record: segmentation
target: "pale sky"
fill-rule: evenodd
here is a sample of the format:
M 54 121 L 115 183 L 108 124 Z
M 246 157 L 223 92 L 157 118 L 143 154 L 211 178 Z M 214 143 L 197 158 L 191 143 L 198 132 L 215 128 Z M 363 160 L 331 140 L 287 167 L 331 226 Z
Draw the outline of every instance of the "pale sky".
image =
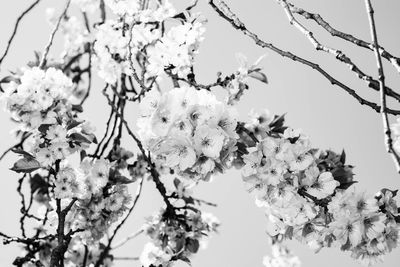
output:
M 267 54 L 262 64 L 271 84 L 267 85 L 254 81 L 238 107 L 241 119 L 245 120 L 250 109 L 267 109 L 276 114 L 287 113 L 287 123 L 295 128 L 302 128 L 310 137 L 314 147 L 329 148 L 337 151 L 346 150 L 349 163 L 355 166 L 356 189 L 373 194 L 382 188 L 400 189 L 400 179 L 389 156 L 385 153 L 381 116 L 367 107 L 361 106 L 340 88 L 333 86 L 319 74 L 305 66 L 283 58 L 268 50 L 261 49 L 215 14 L 204 0 L 196 8 L 208 18 L 207 31 L 195 66 L 198 81 L 204 84 L 214 81 L 218 70 L 228 75 L 238 67 L 234 54 L 240 52 L 248 56 L 250 61 L 255 61 L 260 55 Z M 195 191 L 195 196 L 218 204 L 217 208 L 204 208 L 219 218 L 222 223 L 219 234 L 212 237 L 207 250 L 200 251 L 192 260 L 193 267 L 261 267 L 263 256 L 270 253 L 266 233 L 266 220 L 262 209 L 256 207 L 252 198 L 246 191 L 239 172 L 234 170 L 214 178 L 214 182 L 201 184 Z M 307 39 L 289 24 L 283 10 L 272 0 L 231 0 L 227 2 L 249 28 L 267 42 L 271 42 L 283 49 L 292 51 L 306 58 L 318 62 L 334 76 L 343 81 L 371 101 L 379 101 L 379 94 L 369 89 L 342 65 L 330 55 L 315 51 Z M 32 59 L 34 50 L 43 50 L 51 29 L 45 21 L 45 8 L 53 6 L 60 7 L 60 1 L 43 0 L 36 9 L 23 20 L 14 44 L 1 69 L 1 77 Z M 309 10 L 320 14 L 335 27 L 370 41 L 368 23 L 363 0 L 299 0 L 294 2 Z M 19 233 L 19 198 L 15 190 L 17 185 L 17 175 L 9 170 L 17 156 L 9 155 L 0 164 L 0 211 L 1 217 L 0 230 L 11 235 Z M 400 38 L 398 33 L 400 2 L 396 0 L 374 0 L 380 44 L 399 57 Z M 306 267 L 361 266 L 348 255 L 336 249 L 324 249 L 316 255 L 303 244 L 293 241 L 289 245 Z M 152 182 L 145 182 L 143 195 L 134 213 L 121 232 L 117 240 L 137 230 L 147 216 L 158 210 L 162 202 Z M 374 53 L 334 39 L 321 30 L 315 30 L 316 37 L 326 44 L 342 50 L 348 55 L 364 70 L 377 77 Z M 101 92 L 102 84 L 97 77 L 92 89 L 93 95 L 86 103 L 84 116 L 96 126 L 98 136 L 103 133 L 108 108 Z M 4 49 L 16 18 L 31 1 L 2 0 L 0 4 L 0 52 Z M 0 151 L 5 150 L 14 142 L 9 132 L 15 127 L 6 112 L 0 112 Z M 139 237 L 117 251 L 118 256 L 138 256 L 147 237 Z M 10 266 L 12 261 L 20 253 L 17 247 L 0 245 L 0 266 Z M 385 67 L 388 83 L 394 89 L 400 82 L 400 75 L 385 61 Z M 400 249 L 389 254 L 384 263 L 375 266 L 384 267 L 393 267 L 400 261 Z M 131 124 L 135 123 L 137 108 L 132 106 L 129 110 Z M 138 262 L 118 262 L 117 267 L 140 266 Z M 136 149 L 133 143 L 126 139 L 126 147 L 132 150 Z M 310 29 L 318 29 L 314 23 L 306 22 Z M 399 109 L 399 104 L 390 102 L 391 107 Z M 170 0 L 174 3 L 182 4 L 182 0 Z M 131 189 L 135 193 L 135 184 Z M 57 46 L 62 45 L 59 39 Z

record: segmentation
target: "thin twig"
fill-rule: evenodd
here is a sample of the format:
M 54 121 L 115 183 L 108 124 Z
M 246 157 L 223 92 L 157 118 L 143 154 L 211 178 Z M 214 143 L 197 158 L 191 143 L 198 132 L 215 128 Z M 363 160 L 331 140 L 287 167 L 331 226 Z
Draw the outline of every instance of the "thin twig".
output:
M 114 257 L 113 260 L 118 261 L 126 260 L 127 261 L 138 261 L 139 259 L 139 257 Z
M 67 0 L 67 2 L 63 10 L 63 11 L 59 17 L 55 26 L 50 36 L 49 41 L 46 46 L 44 50 L 44 52 L 40 62 L 39 66 L 42 70 L 45 66 L 47 61 L 47 57 L 50 49 L 53 43 L 54 38 L 56 33 L 58 30 L 61 23 L 61 21 L 65 16 L 71 2 L 71 0 Z
M 133 138 L 137 145 L 143 156 L 145 161 L 148 163 L 153 182 L 156 184 L 157 189 L 161 195 L 166 205 L 167 206 L 166 211 L 174 215 L 175 211 L 175 210 L 173 206 L 169 200 L 166 189 L 164 185 L 161 181 L 160 179 L 160 175 L 157 170 L 155 165 L 152 161 L 150 155 L 147 155 L 147 153 L 138 137 L 136 136 L 130 128 L 128 122 L 123 118 L 121 118 L 122 123 L 124 124 L 125 128 L 130 136 Z M 102 92 L 103 94 L 107 99 L 108 103 L 114 111 L 116 114 L 116 116 L 122 117 L 121 116 L 118 111 L 112 103 L 110 98 L 106 92 L 107 87 L 105 87 Z
M 233 27 L 252 39 L 260 47 L 269 49 L 274 52 L 282 56 L 303 64 L 315 70 L 325 77 L 331 84 L 336 85 L 340 87 L 354 98 L 362 105 L 368 106 L 377 112 L 380 112 L 381 107 L 377 104 L 373 102 L 367 100 L 358 95 L 355 91 L 333 77 L 328 73 L 324 70 L 317 64 L 300 57 L 288 51 L 285 51 L 277 47 L 271 43 L 268 43 L 262 40 L 254 33 L 248 30 L 244 24 L 230 9 L 224 1 L 218 0 L 209 0 L 209 3 L 213 8 L 219 15 L 230 23 Z M 395 115 L 399 115 L 400 111 L 386 108 L 387 113 Z
M 396 166 L 398 172 L 400 172 L 400 157 L 393 147 L 393 141 L 391 136 L 391 132 L 388 115 L 386 111 L 386 101 L 385 78 L 381 55 L 379 52 L 379 48 L 378 39 L 375 21 L 374 16 L 374 11 L 370 0 L 365 0 L 366 7 L 368 15 L 370 27 L 371 35 L 374 45 L 375 55 L 377 63 L 379 78 L 380 90 L 381 108 L 380 112 L 382 115 L 383 126 L 384 130 L 385 142 L 387 152 L 391 154 L 394 162 Z
M 308 29 L 295 18 L 293 14 L 292 9 L 289 3 L 285 0 L 274 0 L 282 6 L 289 20 L 290 24 L 297 28 L 300 32 L 306 36 L 313 46 L 317 51 L 322 51 L 333 55 L 338 60 L 343 63 L 347 65 L 351 71 L 355 73 L 358 78 L 366 82 L 367 86 L 376 91 L 380 91 L 379 81 L 375 80 L 369 75 L 365 74 L 346 54 L 339 50 L 327 46 L 318 41 L 312 32 Z M 386 87 L 386 95 L 392 97 L 400 102 L 400 95 L 392 90 L 391 88 Z
M 320 26 L 333 36 L 337 37 L 352 43 L 358 46 L 374 51 L 374 45 L 350 34 L 340 31 L 334 28 L 324 19 L 323 19 L 321 15 L 309 12 L 305 10 L 290 3 L 290 7 L 292 12 L 298 14 L 302 16 L 306 19 L 310 19 L 316 22 Z M 400 58 L 394 56 L 385 49 L 379 45 L 379 51 L 380 55 L 391 63 L 398 72 L 400 72 Z
M 24 143 L 32 134 L 33 133 L 24 132 L 24 134 L 22 136 L 20 141 L 16 144 L 9 148 L 5 151 L 4 151 L 0 157 L 0 161 L 10 152 L 14 149 L 17 148 L 22 148 L 22 147 Z
M 135 238 L 144 232 L 143 228 L 142 230 L 141 228 L 140 230 L 128 236 L 124 239 L 119 242 L 114 246 L 110 249 L 114 250 L 120 247 L 121 247 L 131 240 Z
M 0 59 L 0 67 L 2 62 L 8 53 L 9 50 L 15 36 L 17 32 L 20 21 L 22 20 L 24 16 L 28 14 L 41 0 L 37 0 L 31 4 L 27 9 L 23 11 L 19 17 L 17 18 L 12 34 L 9 39 L 5 50 L 3 54 Z

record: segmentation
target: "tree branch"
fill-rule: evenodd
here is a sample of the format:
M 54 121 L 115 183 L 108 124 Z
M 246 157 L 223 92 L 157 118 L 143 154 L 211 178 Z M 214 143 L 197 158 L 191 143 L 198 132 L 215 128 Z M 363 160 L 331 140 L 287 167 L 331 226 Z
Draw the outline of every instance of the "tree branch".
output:
M 254 33 L 248 30 L 244 24 L 239 19 L 230 9 L 224 1 L 218 0 L 209 0 L 209 3 L 213 8 L 219 15 L 230 23 L 233 27 L 252 39 L 260 47 L 269 49 L 274 52 L 282 56 L 303 64 L 315 70 L 325 77 L 332 84 L 338 86 L 354 98 L 362 105 L 368 106 L 377 112 L 380 112 L 381 107 L 375 103 L 367 100 L 358 95 L 355 91 L 333 77 L 328 73 L 324 70 L 317 64 L 300 57 L 288 51 L 285 51 L 273 45 L 262 40 Z M 395 115 L 399 115 L 400 111 L 386 108 L 387 113 Z M 217 2 L 218 4 L 214 3 Z
M 320 26 L 333 36 L 337 37 L 352 43 L 358 46 L 374 51 L 374 45 L 350 34 L 342 32 L 332 27 L 327 21 L 322 18 L 319 14 L 311 13 L 299 7 L 293 5 L 293 4 L 289 3 L 290 8 L 292 12 L 298 14 L 302 16 L 306 19 L 310 19 L 316 22 Z M 383 47 L 379 46 L 379 51 L 380 55 L 391 63 L 398 72 L 400 72 L 400 58 L 394 56 L 386 50 Z
M 61 21 L 65 16 L 71 2 L 71 0 L 67 0 L 67 2 L 63 10 L 63 11 L 59 17 L 55 26 L 50 36 L 49 41 L 44 50 L 44 52 L 41 60 L 39 66 L 42 70 L 45 66 L 47 61 L 46 57 L 47 58 L 49 51 L 53 43 L 53 42 L 55 35 L 59 28 Z
M 368 15 L 372 41 L 373 39 L 375 55 L 377 63 L 379 78 L 380 90 L 381 108 L 380 112 L 382 115 L 383 126 L 384 130 L 385 142 L 387 152 L 391 154 L 394 162 L 396 166 L 398 172 L 400 172 L 400 157 L 397 153 L 393 147 L 393 141 L 391 135 L 391 131 L 387 112 L 386 111 L 386 99 L 385 78 L 383 66 L 381 56 L 379 49 L 378 39 L 375 21 L 374 16 L 374 11 L 370 0 L 365 0 L 365 3 Z
M 292 25 L 297 28 L 300 32 L 306 36 L 313 46 L 317 51 L 322 51 L 334 55 L 337 60 L 343 63 L 348 66 L 351 71 L 355 73 L 358 78 L 366 82 L 367 86 L 374 90 L 379 92 L 380 90 L 379 82 L 363 72 L 348 56 L 341 51 L 324 45 L 315 38 L 314 34 L 303 25 L 294 17 L 291 6 L 289 4 L 286 0 L 274 0 L 278 3 L 283 7 L 290 23 Z M 400 95 L 392 90 L 391 88 L 386 87 L 386 94 L 400 102 Z
M 15 36 L 17 32 L 20 21 L 22 20 L 24 16 L 28 14 L 41 0 L 37 0 L 31 4 L 27 9 L 23 11 L 19 17 L 17 18 L 12 34 L 9 39 L 5 50 L 3 54 L 0 59 L 0 67 L 2 62 L 8 53 L 9 50 Z

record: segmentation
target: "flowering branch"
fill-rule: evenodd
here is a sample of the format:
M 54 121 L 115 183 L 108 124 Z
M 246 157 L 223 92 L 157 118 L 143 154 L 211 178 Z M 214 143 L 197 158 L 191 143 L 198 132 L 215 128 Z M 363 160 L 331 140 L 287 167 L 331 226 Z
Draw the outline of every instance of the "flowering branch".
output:
M 113 241 L 117 233 L 127 220 L 132 213 L 140 197 L 141 196 L 144 179 L 142 178 L 138 186 L 134 200 L 132 205 L 129 209 L 124 218 L 117 226 L 110 237 L 108 238 L 108 242 L 106 247 L 104 248 L 95 265 L 95 267 L 100 267 L 102 263 L 103 264 L 104 259 L 107 255 L 111 249 L 115 249 L 111 247 Z

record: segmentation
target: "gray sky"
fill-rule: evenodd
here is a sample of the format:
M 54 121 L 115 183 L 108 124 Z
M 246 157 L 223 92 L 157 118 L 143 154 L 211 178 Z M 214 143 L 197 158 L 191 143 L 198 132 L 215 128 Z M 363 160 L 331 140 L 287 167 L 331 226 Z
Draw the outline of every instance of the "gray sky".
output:
M 251 88 L 238 107 L 241 119 L 245 119 L 251 108 L 259 109 L 268 108 L 271 112 L 279 114 L 287 112 L 287 123 L 295 128 L 300 128 L 311 137 L 314 147 L 329 148 L 339 151 L 346 149 L 349 163 L 356 166 L 357 190 L 375 193 L 381 188 L 400 189 L 400 178 L 384 148 L 381 116 L 368 108 L 361 106 L 341 89 L 333 86 L 319 74 L 304 66 L 257 47 L 248 39 L 215 14 L 204 0 L 197 7 L 208 19 L 207 31 L 196 62 L 197 78 L 201 83 L 208 83 L 215 80 L 217 70 L 229 74 L 237 68 L 235 52 L 243 52 L 252 62 L 263 54 L 267 55 L 262 64 L 270 82 L 268 86 L 255 81 L 251 83 Z M 265 220 L 262 209 L 256 207 L 252 198 L 246 191 L 238 171 L 230 171 L 215 178 L 212 183 L 203 183 L 195 190 L 195 195 L 218 204 L 218 208 L 204 208 L 214 213 L 222 222 L 220 234 L 211 238 L 208 249 L 200 252 L 193 258 L 193 266 L 207 267 L 228 266 L 232 267 L 261 266 L 263 255 L 270 253 L 265 232 Z M 247 26 L 264 40 L 275 44 L 285 50 L 290 50 L 304 57 L 318 62 L 332 74 L 370 100 L 379 101 L 378 93 L 373 92 L 330 55 L 315 51 L 307 39 L 290 25 L 282 9 L 272 0 L 255 0 L 249 1 L 229 0 L 230 5 Z M 44 9 L 55 5 L 55 1 L 43 0 L 37 9 L 25 18 L 9 54 L 2 67 L 1 76 L 5 75 L 7 71 L 23 65 L 33 57 L 33 50 L 43 50 L 51 30 L 44 18 Z M 300 0 L 294 2 L 307 9 L 320 14 L 335 27 L 369 40 L 368 20 L 362 0 Z M 0 163 L 0 211 L 1 217 L 0 230 L 10 234 L 19 234 L 18 211 L 17 206 L 19 199 L 16 193 L 17 175 L 8 170 L 17 157 L 10 155 Z M 396 0 L 374 1 L 380 44 L 396 55 L 400 55 L 398 30 L 400 2 Z M 359 266 L 351 257 L 336 249 L 325 249 L 316 255 L 305 246 L 293 240 L 289 245 L 307 267 Z M 143 222 L 143 218 L 158 210 L 162 202 L 151 183 L 147 182 L 137 210 L 120 234 L 120 238 L 137 230 Z M 316 37 L 326 44 L 342 50 L 348 55 L 352 55 L 355 63 L 376 77 L 375 59 L 373 53 L 334 39 L 324 32 L 315 30 Z M 28 5 L 28 1 L 2 0 L 0 4 L 0 51 L 2 51 L 11 32 L 13 23 L 22 10 Z M 97 76 L 92 95 L 85 105 L 85 117 L 96 125 L 98 136 L 103 132 L 107 112 L 106 103 L 100 92 L 102 85 Z M 10 122 L 8 113 L 0 112 L 0 151 L 4 150 L 14 142 L 9 132 L 16 126 Z M 138 256 L 146 239 L 141 236 L 116 252 L 120 256 Z M 19 253 L 17 247 L 0 245 L 0 266 L 8 266 Z M 395 87 L 400 81 L 400 76 L 385 61 L 385 68 L 389 86 Z M 396 249 L 380 266 L 393 267 L 400 259 L 400 250 Z M 134 125 L 137 112 L 137 107 L 129 107 L 130 123 Z M 139 263 L 122 262 L 116 266 L 139 266 Z M 127 140 L 126 146 L 134 150 L 134 144 Z M 307 22 L 311 29 L 317 29 L 315 24 Z M 390 102 L 393 108 L 400 108 L 398 104 Z M 182 0 L 170 0 L 174 2 L 182 4 Z

